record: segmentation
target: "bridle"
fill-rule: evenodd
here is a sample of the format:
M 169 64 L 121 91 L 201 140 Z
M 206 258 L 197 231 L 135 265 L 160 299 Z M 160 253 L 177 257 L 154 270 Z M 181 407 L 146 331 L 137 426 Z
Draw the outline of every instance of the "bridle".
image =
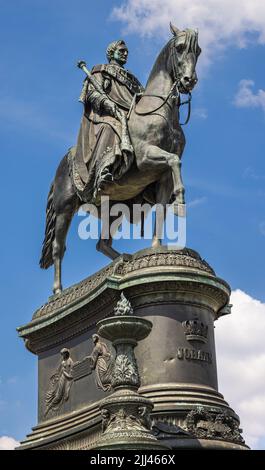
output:
M 178 108 L 184 105 L 188 104 L 188 110 L 187 117 L 184 123 L 180 123 L 181 126 L 188 124 L 191 114 L 191 104 L 192 96 L 191 92 L 188 92 L 188 100 L 181 102 L 179 87 L 181 78 L 178 70 L 177 61 L 175 50 L 176 49 L 175 45 L 176 37 L 173 37 L 170 42 L 170 55 L 171 65 L 173 73 L 173 78 L 174 82 L 166 96 L 161 95 L 147 94 L 140 93 L 135 95 L 132 102 L 128 115 L 128 119 L 133 108 L 136 114 L 140 116 L 146 116 L 155 113 L 165 106 L 168 102 L 171 97 L 175 99 L 177 103 Z M 136 110 L 136 102 L 137 98 L 142 96 L 147 97 L 155 97 L 160 99 L 163 101 L 162 104 L 150 111 L 144 112 L 140 112 Z M 194 46 L 194 38 L 190 30 L 186 30 L 186 35 L 184 49 L 184 53 L 187 54 L 190 49 L 190 47 Z

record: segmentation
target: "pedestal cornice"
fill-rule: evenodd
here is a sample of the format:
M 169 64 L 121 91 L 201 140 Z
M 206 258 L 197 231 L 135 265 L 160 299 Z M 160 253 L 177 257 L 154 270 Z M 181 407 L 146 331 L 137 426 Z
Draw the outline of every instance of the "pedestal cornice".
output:
M 112 314 L 113 306 L 117 301 L 121 291 L 128 292 L 133 306 L 136 310 L 144 305 L 163 304 L 166 292 L 166 302 L 183 303 L 187 302 L 210 309 L 215 319 L 226 313 L 223 309 L 229 302 L 230 289 L 228 283 L 217 277 L 207 262 L 202 259 L 198 253 L 191 249 L 173 250 L 162 246 L 159 250 L 150 249 L 142 250 L 133 255 L 122 255 L 113 262 L 95 274 L 75 285 L 66 289 L 59 295 L 51 297 L 48 302 L 35 312 L 30 323 L 18 328 L 19 335 L 25 339 L 28 349 L 34 353 L 38 353 L 54 344 L 64 341 L 84 332 L 96 324 L 99 319 L 106 318 Z

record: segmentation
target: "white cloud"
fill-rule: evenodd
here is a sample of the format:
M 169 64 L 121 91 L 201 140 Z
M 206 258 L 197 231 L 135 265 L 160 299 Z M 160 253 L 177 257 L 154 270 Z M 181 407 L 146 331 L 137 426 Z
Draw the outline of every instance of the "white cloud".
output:
M 232 292 L 231 301 L 233 305 L 232 314 L 222 318 L 216 323 L 216 339 L 218 366 L 219 390 L 235 411 L 240 417 L 243 434 L 247 444 L 254 448 L 259 449 L 262 441 L 265 437 L 265 347 L 264 342 L 265 320 L 265 304 L 251 297 L 240 290 Z
M 18 382 L 18 377 L 16 376 L 11 376 L 13 377 L 9 377 L 7 380 L 7 384 L 10 385 L 16 385 Z
M 0 399 L 0 411 L 6 408 L 8 404 L 8 402 L 4 400 Z
M 0 450 L 14 450 L 14 448 L 19 446 L 19 442 L 14 439 L 14 438 L 6 436 L 2 436 L 1 438 L 0 436 Z
M 254 181 L 263 180 L 265 179 L 265 175 L 261 173 L 257 173 L 259 172 L 255 170 L 255 169 L 251 167 L 246 167 L 243 173 L 243 177 L 247 179 L 256 180 Z
M 0 123 L 2 127 L 4 126 L 11 127 L 16 132 L 17 128 L 25 130 L 29 130 L 32 132 L 50 137 L 59 140 L 66 141 L 69 146 L 71 143 L 71 134 L 60 130 L 58 125 L 51 116 L 44 113 L 37 103 L 28 103 L 25 101 L 8 96 L 4 96 L 0 95 Z
M 189 208 L 196 207 L 203 204 L 207 201 L 207 199 L 204 195 L 203 197 L 197 198 L 187 203 L 187 207 Z
M 247 46 L 249 42 L 254 40 L 261 44 L 265 44 L 265 2 L 261 0 L 220 0 L 162 0 L 128 0 L 122 2 L 121 6 L 113 9 L 112 17 L 123 22 L 127 32 L 135 32 L 143 36 L 155 37 L 160 36 L 167 38 L 169 34 L 169 21 L 182 29 L 189 27 L 199 29 L 200 44 L 203 49 L 203 53 L 200 63 L 209 63 L 215 53 L 232 45 L 241 48 Z
M 202 107 L 203 108 L 194 108 L 192 113 L 194 117 L 201 119 L 207 119 L 208 115 L 207 109 Z
M 262 235 L 265 236 L 265 221 L 261 221 L 263 222 L 260 222 L 259 226 L 259 230 Z
M 242 108 L 249 108 L 247 107 L 256 108 L 261 107 L 265 112 L 265 90 L 260 89 L 254 94 L 253 90 L 255 83 L 253 80 L 244 80 L 239 81 L 239 88 L 234 100 L 235 106 Z

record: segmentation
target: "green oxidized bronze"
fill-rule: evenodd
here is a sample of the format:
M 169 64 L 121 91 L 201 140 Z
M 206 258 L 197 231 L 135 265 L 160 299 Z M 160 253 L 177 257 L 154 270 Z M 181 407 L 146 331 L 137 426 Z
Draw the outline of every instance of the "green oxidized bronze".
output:
M 128 56 L 128 49 L 124 41 L 114 41 L 107 48 L 107 63 L 95 66 L 89 71 L 83 60 L 78 65 L 86 74 L 80 99 L 84 108 L 77 144 L 69 150 L 59 165 L 48 195 L 45 236 L 40 264 L 45 269 L 54 264 L 54 296 L 35 312 L 32 321 L 18 329 L 28 349 L 39 357 L 38 378 L 38 424 L 21 444 L 21 449 L 84 450 L 93 449 L 133 449 L 137 450 L 182 449 L 248 449 L 241 434 L 239 418 L 218 390 L 214 329 L 214 322 L 231 311 L 230 288 L 195 251 L 187 248 L 180 250 L 163 247 L 159 235 L 153 235 L 152 247 L 131 255 L 121 255 L 112 248 L 112 235 L 108 229 L 97 242 L 97 249 L 115 261 L 86 279 L 62 291 L 61 264 L 65 249 L 66 235 L 74 215 L 85 202 L 96 204 L 100 218 L 104 212 L 101 196 L 109 196 L 108 216 L 115 202 L 126 202 L 133 221 L 133 204 L 163 205 L 163 214 L 168 203 L 173 203 L 177 210 L 185 204 L 184 187 L 181 175 L 181 161 L 185 145 L 185 137 L 179 119 L 180 93 L 188 94 L 189 120 L 191 92 L 197 82 L 196 65 L 200 51 L 197 32 L 189 29 L 182 31 L 171 25 L 172 37 L 159 53 L 144 89 L 135 76 L 124 67 Z M 118 216 L 111 221 L 117 223 Z
M 134 350 L 140 340 L 145 339 L 151 331 L 152 327 L 152 323 L 145 319 L 133 315 L 133 310 L 130 303 L 122 292 L 121 297 L 114 310 L 115 316 L 102 320 L 98 324 L 98 334 L 107 340 L 111 341 L 116 351 L 116 356 L 114 366 L 112 372 L 112 379 L 111 383 L 114 393 L 107 398 L 105 398 L 100 406 L 102 418 L 102 429 L 103 433 L 99 440 L 91 447 L 96 449 L 166 449 L 151 433 L 151 424 L 150 413 L 153 407 L 151 400 L 141 396 L 137 392 L 140 385 L 140 378 Z
M 90 72 L 82 60 L 78 65 L 86 72 L 86 78 L 81 95 L 84 111 L 76 146 L 70 149 L 61 162 L 49 192 L 46 213 L 46 228 L 40 266 L 45 269 L 54 264 L 54 277 L 53 292 L 58 295 L 62 291 L 61 274 L 61 264 L 65 249 L 66 235 L 73 217 L 83 203 L 92 203 L 101 208 L 101 196 L 108 196 L 111 203 L 125 201 L 133 221 L 133 204 L 161 204 L 165 209 L 167 204 L 172 203 L 180 215 L 185 202 L 184 189 L 181 174 L 181 160 L 185 145 L 185 138 L 179 118 L 180 93 L 190 94 L 197 82 L 196 65 L 200 50 L 198 43 L 198 33 L 190 29 L 182 31 L 171 25 L 172 37 L 158 55 L 144 90 L 135 76 L 123 67 L 127 60 L 128 50 L 124 41 L 116 41 L 107 48 L 108 63 L 95 66 Z M 112 259 L 120 255 L 112 246 L 112 235 L 109 230 L 98 240 L 97 249 Z M 152 247 L 159 247 L 162 243 L 159 235 L 153 235 Z

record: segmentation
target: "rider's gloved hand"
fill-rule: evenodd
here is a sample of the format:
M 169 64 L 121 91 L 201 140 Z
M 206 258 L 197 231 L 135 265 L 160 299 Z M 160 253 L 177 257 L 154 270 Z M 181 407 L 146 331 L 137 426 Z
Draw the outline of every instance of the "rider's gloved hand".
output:
M 108 113 L 113 117 L 117 119 L 118 110 L 116 104 L 110 100 L 108 99 L 104 101 L 104 110 Z

